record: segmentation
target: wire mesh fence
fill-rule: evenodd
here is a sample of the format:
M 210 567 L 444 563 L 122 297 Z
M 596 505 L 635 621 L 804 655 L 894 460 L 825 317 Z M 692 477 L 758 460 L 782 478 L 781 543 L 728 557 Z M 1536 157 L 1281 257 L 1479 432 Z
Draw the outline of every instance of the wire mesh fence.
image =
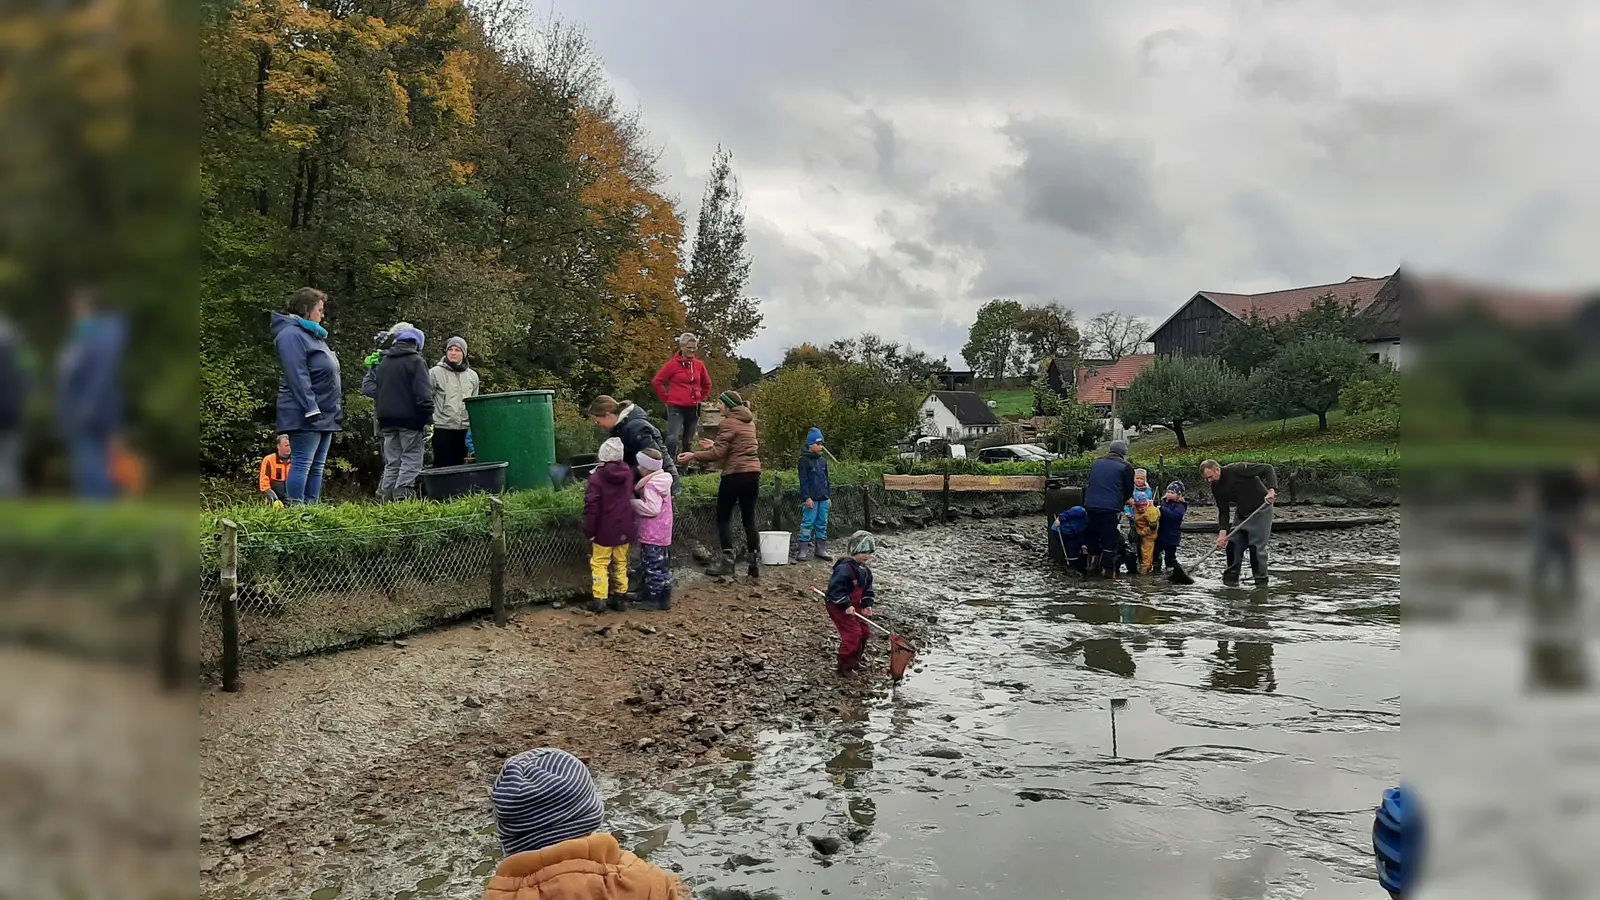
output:
M 379 526 L 237 535 L 238 654 L 242 668 L 255 668 L 282 660 L 376 640 L 392 639 L 473 613 L 488 611 L 495 572 L 490 516 L 470 514 Z M 833 486 L 829 537 L 841 541 L 854 530 L 895 531 L 966 519 L 1044 514 L 1044 492 L 886 490 L 880 483 Z M 590 546 L 583 536 L 581 517 L 571 513 L 505 520 L 504 596 L 507 607 L 574 599 L 588 594 Z M 1325 473 L 1307 469 L 1286 469 L 1279 472 L 1280 493 L 1290 502 L 1363 504 L 1398 501 L 1397 473 Z M 675 569 L 693 565 L 719 548 L 715 499 L 678 497 L 671 562 Z M 217 671 L 223 655 L 222 579 L 215 569 L 201 573 L 201 665 L 208 673 Z M 798 532 L 803 510 L 801 495 L 771 480 L 761 490 L 757 510 L 757 529 Z M 1152 470 L 1149 480 L 1160 486 L 1184 476 L 1192 501 L 1209 503 L 1205 482 L 1194 474 Z M 735 549 L 747 552 L 737 514 L 731 530 Z M 1051 484 L 1080 485 L 1082 473 L 1061 473 Z

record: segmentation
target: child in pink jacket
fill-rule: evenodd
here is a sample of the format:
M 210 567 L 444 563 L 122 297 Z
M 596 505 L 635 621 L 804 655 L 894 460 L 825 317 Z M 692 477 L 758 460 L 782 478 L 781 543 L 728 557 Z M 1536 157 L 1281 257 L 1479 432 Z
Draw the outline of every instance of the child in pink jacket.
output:
M 663 470 L 664 458 L 660 452 L 651 447 L 638 452 L 636 463 L 641 475 L 634 488 L 637 495 L 631 502 L 637 517 L 638 538 L 643 556 L 646 600 L 663 610 L 670 609 L 672 588 L 668 554 L 673 538 L 673 504 L 671 492 L 673 476 Z

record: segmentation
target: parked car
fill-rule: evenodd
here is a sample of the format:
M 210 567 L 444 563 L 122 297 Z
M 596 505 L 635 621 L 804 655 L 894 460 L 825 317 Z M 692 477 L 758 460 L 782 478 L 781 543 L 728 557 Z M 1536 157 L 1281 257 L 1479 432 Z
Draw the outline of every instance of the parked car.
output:
M 1058 457 L 1034 445 L 1022 444 L 1014 444 L 980 449 L 978 456 L 980 462 L 989 463 L 1030 462 L 1041 462 Z

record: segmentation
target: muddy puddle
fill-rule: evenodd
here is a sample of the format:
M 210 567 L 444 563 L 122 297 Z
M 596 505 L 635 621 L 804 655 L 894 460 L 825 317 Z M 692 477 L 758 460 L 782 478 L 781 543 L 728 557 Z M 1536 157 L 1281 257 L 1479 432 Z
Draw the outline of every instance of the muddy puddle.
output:
M 892 537 L 877 562 L 883 619 L 928 638 L 914 673 L 894 693 L 839 705 L 813 723 L 762 733 L 751 750 L 716 766 L 627 781 L 604 778 L 609 824 L 627 847 L 686 877 L 698 896 L 710 898 L 1052 896 L 1083 898 L 1372 898 L 1370 831 L 1375 798 L 1397 778 L 1400 749 L 1400 570 L 1397 526 L 1285 535 L 1275 541 L 1274 579 L 1269 589 L 1224 588 L 1213 573 L 1187 588 L 1152 579 L 1117 584 L 1071 580 L 1019 548 L 1033 522 L 970 524 Z M 208 894 L 214 900 L 263 896 L 423 898 L 477 898 L 499 852 L 479 785 L 452 797 L 418 798 L 439 824 L 431 838 L 406 837 L 375 858 L 326 847 L 321 871 L 266 893 L 245 882 Z

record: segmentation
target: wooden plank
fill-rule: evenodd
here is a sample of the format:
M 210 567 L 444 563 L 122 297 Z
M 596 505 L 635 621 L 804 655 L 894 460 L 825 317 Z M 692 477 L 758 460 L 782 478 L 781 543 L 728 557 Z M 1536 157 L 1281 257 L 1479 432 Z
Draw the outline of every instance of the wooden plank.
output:
M 918 476 L 896 475 L 884 475 L 884 489 L 890 491 L 942 491 L 944 487 L 944 476 L 938 475 L 922 475 Z
M 1046 479 L 1042 476 L 990 476 L 952 475 L 949 479 L 949 489 L 953 492 L 1041 492 L 1045 490 Z

